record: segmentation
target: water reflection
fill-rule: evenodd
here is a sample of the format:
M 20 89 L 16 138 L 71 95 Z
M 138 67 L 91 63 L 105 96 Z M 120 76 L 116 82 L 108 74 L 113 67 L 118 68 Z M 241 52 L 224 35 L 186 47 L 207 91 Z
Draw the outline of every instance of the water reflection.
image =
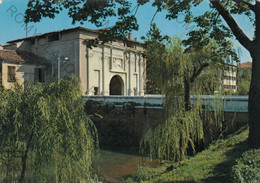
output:
M 154 161 L 152 161 L 147 157 L 143 157 L 138 155 L 138 151 L 134 150 L 115 151 L 107 150 L 100 150 L 100 154 L 98 158 L 97 156 L 96 163 L 99 167 L 98 169 L 100 181 L 108 183 L 118 183 L 122 181 L 124 179 L 132 175 L 137 169 L 139 165 L 155 166 L 160 162 L 152 160 Z

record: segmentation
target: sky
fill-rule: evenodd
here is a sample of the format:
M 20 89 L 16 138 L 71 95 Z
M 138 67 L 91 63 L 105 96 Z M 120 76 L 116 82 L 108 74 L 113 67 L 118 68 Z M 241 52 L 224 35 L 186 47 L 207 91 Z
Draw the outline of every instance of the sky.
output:
M 0 0 L 0 45 L 5 45 L 7 41 L 13 40 L 26 37 L 25 25 L 23 22 L 23 15 L 26 9 L 27 0 Z M 28 36 L 32 36 L 38 34 L 80 26 L 92 29 L 98 29 L 95 26 L 87 22 L 82 25 L 78 23 L 73 25 L 72 21 L 66 13 L 66 10 L 52 19 L 43 18 L 39 23 L 32 23 L 28 24 Z M 167 35 L 171 37 L 176 35 L 182 39 L 185 39 L 188 32 L 196 28 L 196 23 L 186 24 L 183 19 L 184 15 L 180 13 L 176 20 L 166 20 L 165 18 L 166 12 L 160 12 L 154 18 L 153 22 L 155 22 L 160 29 L 163 35 Z M 133 37 L 141 41 L 141 37 L 145 35 L 149 29 L 151 21 L 156 9 L 151 6 L 151 4 L 146 4 L 138 9 L 136 16 L 138 20 L 139 26 L 139 31 L 133 31 Z M 238 24 L 248 36 L 251 40 L 253 37 L 254 29 L 246 16 L 235 16 L 235 20 L 236 20 Z M 234 48 L 241 50 L 240 60 L 243 62 L 252 61 L 249 52 L 234 39 Z M 198 7 L 193 9 L 194 14 L 199 14 L 203 12 L 208 8 L 208 4 L 207 0 L 203 0 L 205 1 Z M 111 19 L 106 22 L 106 26 L 111 26 L 115 20 Z M 133 14 L 136 9 L 134 4 L 132 8 Z M 98 27 L 101 28 L 106 28 L 104 27 Z

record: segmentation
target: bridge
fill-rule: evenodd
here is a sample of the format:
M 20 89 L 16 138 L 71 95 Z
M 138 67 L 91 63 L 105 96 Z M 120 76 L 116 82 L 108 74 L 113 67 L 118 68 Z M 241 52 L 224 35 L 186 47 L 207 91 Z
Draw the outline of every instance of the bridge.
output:
M 149 128 L 153 127 L 159 123 L 162 122 L 164 113 L 163 113 L 165 97 L 164 95 L 155 95 L 133 96 L 118 96 L 114 95 L 112 96 L 83 96 L 83 99 L 86 104 L 86 110 L 87 114 L 100 114 L 102 118 L 92 115 L 92 119 L 98 129 L 100 145 L 103 147 L 109 146 L 122 147 L 126 146 L 137 147 L 140 139 Z M 219 96 L 223 101 L 222 105 L 224 110 L 224 115 L 223 128 L 233 129 L 248 122 L 248 96 L 223 96 L 201 95 L 204 105 L 210 104 L 210 109 L 212 112 Z M 191 96 L 191 102 L 195 101 L 196 96 Z M 216 134 L 220 132 L 217 130 Z

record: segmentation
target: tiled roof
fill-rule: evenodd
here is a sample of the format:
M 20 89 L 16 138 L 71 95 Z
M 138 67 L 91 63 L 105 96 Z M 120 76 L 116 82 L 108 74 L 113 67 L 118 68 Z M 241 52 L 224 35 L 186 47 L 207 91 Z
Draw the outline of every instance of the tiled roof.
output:
M 32 53 L 25 52 L 16 50 L 0 50 L 0 60 L 11 62 L 19 62 L 29 64 L 39 64 L 48 65 L 51 64 L 44 59 Z
M 14 40 L 6 42 L 9 43 L 14 43 L 29 39 L 36 38 L 36 37 L 40 37 L 50 34 L 58 33 L 63 32 L 67 32 L 77 30 L 82 30 L 95 33 L 99 34 L 101 33 L 103 29 L 100 29 L 94 30 L 82 27 L 79 26 L 79 27 L 70 28 L 56 31 L 49 32 L 37 35 L 24 38 Z
M 89 29 L 84 27 L 78 26 L 79 27 L 75 27 L 61 30 L 49 32 L 42 34 L 37 35 L 24 38 L 8 41 L 7 43 L 13 43 L 20 42 L 20 41 L 33 39 L 37 37 L 40 37 L 45 36 L 51 34 L 64 32 L 68 32 L 72 31 L 79 30 L 90 32 L 98 34 L 101 34 L 104 30 L 108 30 L 107 28 L 92 30 L 94 29 Z M 132 42 L 143 45 L 143 43 L 133 40 L 128 40 L 126 41 Z
M 242 68 L 252 68 L 252 63 L 250 62 L 246 62 L 241 64 L 237 67 Z

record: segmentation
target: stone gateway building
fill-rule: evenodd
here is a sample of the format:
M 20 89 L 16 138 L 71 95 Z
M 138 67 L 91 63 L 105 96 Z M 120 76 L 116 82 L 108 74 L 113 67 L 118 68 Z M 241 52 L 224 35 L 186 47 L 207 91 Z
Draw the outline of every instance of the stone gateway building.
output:
M 35 36 L 9 41 L 9 45 L 5 46 L 5 49 L 16 49 L 28 53 L 32 53 L 49 61 L 51 65 L 50 69 L 42 72 L 46 72 L 46 81 L 51 81 L 72 73 L 78 75 L 81 81 L 82 94 L 87 96 L 100 95 L 104 96 L 113 95 L 140 96 L 144 95 L 146 61 L 143 55 L 144 50 L 143 45 L 144 44 L 132 39 L 131 33 L 126 41 L 120 40 L 103 44 L 99 44 L 91 49 L 86 46 L 86 40 L 94 39 L 98 37 L 102 30 L 93 30 L 81 27 L 76 27 L 59 31 L 51 32 Z

